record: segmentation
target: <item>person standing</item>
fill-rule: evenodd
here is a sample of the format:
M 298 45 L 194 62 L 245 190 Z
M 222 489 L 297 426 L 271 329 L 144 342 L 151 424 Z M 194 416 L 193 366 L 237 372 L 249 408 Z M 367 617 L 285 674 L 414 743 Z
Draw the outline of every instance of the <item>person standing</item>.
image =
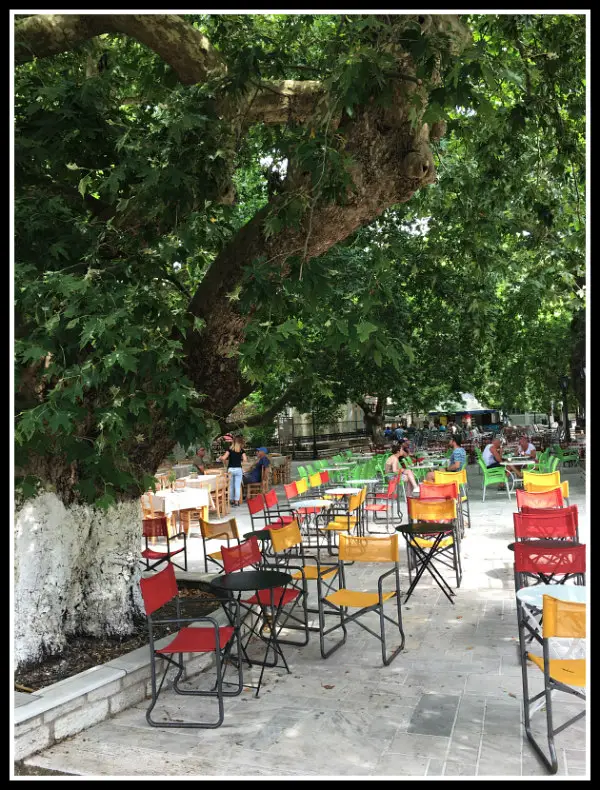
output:
M 244 451 L 243 437 L 240 435 L 234 437 L 231 447 L 222 454 L 218 460 L 224 463 L 228 462 L 228 470 L 230 477 L 230 487 L 231 493 L 230 498 L 232 506 L 239 506 L 241 501 L 241 488 L 243 472 L 242 468 L 242 464 L 247 462 L 247 457 Z

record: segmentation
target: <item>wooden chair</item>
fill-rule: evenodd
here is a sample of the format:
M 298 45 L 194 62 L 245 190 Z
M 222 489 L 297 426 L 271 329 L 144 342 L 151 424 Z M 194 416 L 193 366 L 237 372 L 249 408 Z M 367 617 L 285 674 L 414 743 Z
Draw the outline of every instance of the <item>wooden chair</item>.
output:
M 214 511 L 218 517 L 229 514 L 230 510 L 229 479 L 229 475 L 221 471 L 215 482 L 215 490 L 212 494 L 212 498 L 214 505 Z
M 165 513 L 161 511 L 156 511 L 153 509 L 152 498 L 152 491 L 150 490 L 143 494 L 140 499 L 142 510 L 142 519 L 152 519 L 165 517 Z M 173 513 L 167 516 L 167 526 L 170 538 L 175 533 L 176 529 L 175 517 Z M 150 542 L 155 544 L 157 541 L 157 536 L 149 536 Z
M 259 494 L 266 494 L 271 487 L 272 470 L 270 465 L 267 467 L 263 468 L 262 473 L 261 482 L 253 483 L 248 483 L 242 484 L 242 495 L 245 500 Z

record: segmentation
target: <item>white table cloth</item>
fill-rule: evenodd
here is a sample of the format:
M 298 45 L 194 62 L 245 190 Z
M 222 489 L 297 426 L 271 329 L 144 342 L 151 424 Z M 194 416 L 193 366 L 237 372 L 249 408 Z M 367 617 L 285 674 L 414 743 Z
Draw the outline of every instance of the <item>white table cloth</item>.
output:
M 329 495 L 347 495 L 360 493 L 362 489 L 358 488 L 346 487 L 343 488 L 340 487 L 328 489 L 324 492 Z
M 216 491 L 216 485 L 217 475 L 208 474 L 204 475 L 199 475 L 195 479 L 188 476 L 181 478 L 185 481 L 186 488 L 204 488 L 212 491 Z
M 209 493 L 206 487 L 202 488 L 189 488 L 173 491 L 163 491 L 152 494 L 152 505 L 154 510 L 158 512 L 163 512 L 168 515 L 179 510 L 208 507 L 209 499 Z

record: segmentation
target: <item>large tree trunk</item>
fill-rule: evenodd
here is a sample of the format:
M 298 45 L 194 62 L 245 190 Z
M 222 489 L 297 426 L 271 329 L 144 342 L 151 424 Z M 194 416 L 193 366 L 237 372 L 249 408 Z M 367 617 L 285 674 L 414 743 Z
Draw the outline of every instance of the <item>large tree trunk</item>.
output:
M 14 582 L 14 625 L 15 665 L 20 666 L 60 652 L 64 647 L 69 636 L 80 634 L 95 636 L 107 635 L 124 636 L 131 633 L 135 615 L 142 612 L 139 584 L 141 566 L 139 562 L 141 513 L 139 502 L 121 503 L 107 511 L 87 506 L 66 507 L 55 494 L 47 493 L 28 501 L 17 513 L 14 537 L 15 559 Z
M 385 443 L 384 430 L 384 412 L 386 400 L 386 396 L 379 395 L 377 398 L 377 403 L 374 409 L 363 399 L 356 402 L 364 412 L 365 429 L 370 436 L 373 444 L 377 446 L 381 446 Z

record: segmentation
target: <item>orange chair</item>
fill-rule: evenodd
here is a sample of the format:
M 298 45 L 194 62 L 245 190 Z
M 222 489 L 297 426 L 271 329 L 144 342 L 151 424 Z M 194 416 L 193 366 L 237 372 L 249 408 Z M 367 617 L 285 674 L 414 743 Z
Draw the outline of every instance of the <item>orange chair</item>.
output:
M 564 500 L 562 491 L 559 487 L 542 492 L 530 492 L 519 489 L 515 489 L 518 510 L 522 510 L 523 507 L 548 509 L 549 508 L 560 508 L 564 507 Z
M 404 534 L 407 546 L 409 575 L 410 585 L 404 602 L 407 602 L 426 569 L 452 604 L 455 594 L 439 571 L 434 561 L 454 569 L 456 578 L 456 587 L 460 586 L 462 575 L 460 552 L 460 528 L 458 523 L 457 504 L 453 498 L 442 500 L 407 497 L 409 523 L 406 529 L 399 527 Z M 416 570 L 416 577 L 412 580 L 412 570 Z

